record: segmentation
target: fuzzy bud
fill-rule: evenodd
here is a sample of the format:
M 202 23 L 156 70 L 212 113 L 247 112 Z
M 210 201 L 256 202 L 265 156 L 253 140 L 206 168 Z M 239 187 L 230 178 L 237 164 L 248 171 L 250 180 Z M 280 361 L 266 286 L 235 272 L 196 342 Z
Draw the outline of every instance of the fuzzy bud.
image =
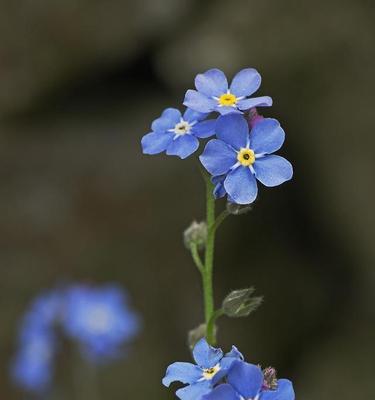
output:
M 263 370 L 264 380 L 263 385 L 263 389 L 270 390 L 275 390 L 277 387 L 277 383 L 276 370 L 272 367 L 268 367 Z
M 264 119 L 264 118 L 262 115 L 258 114 L 258 112 L 256 108 L 251 108 L 248 112 L 248 121 L 250 128 L 252 128 L 260 121 Z
M 203 249 L 205 245 L 207 237 L 207 225 L 205 221 L 199 222 L 193 221 L 189 227 L 185 230 L 183 235 L 186 248 L 190 249 L 191 245 L 194 244 L 200 249 Z

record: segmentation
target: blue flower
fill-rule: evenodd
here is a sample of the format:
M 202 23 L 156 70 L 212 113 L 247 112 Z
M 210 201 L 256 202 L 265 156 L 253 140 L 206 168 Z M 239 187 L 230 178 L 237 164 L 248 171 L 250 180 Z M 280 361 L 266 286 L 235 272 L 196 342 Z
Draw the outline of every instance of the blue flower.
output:
M 51 290 L 43 293 L 34 300 L 20 322 L 20 327 L 18 337 L 18 343 L 19 347 L 15 357 L 11 365 L 11 375 L 15 384 L 29 391 L 36 392 L 43 392 L 47 390 L 51 382 L 53 373 L 53 364 L 54 358 L 57 348 L 57 339 L 54 331 L 54 327 L 61 315 L 62 307 L 62 294 L 60 290 Z
M 229 88 L 226 76 L 220 69 L 211 69 L 202 74 L 198 74 L 195 79 L 195 85 L 197 90 L 188 90 L 185 96 L 184 105 L 196 111 L 206 113 L 214 111 L 224 114 L 235 111 L 240 112 L 247 110 L 254 107 L 265 106 L 272 106 L 272 99 L 267 96 L 252 98 L 247 98 L 257 91 L 261 83 L 261 76 L 254 68 L 248 68 L 242 70 L 235 75 Z
M 20 387 L 31 392 L 41 393 L 47 390 L 52 380 L 53 370 L 53 361 L 56 350 L 56 340 L 54 335 L 49 331 L 34 329 L 36 330 L 22 331 L 20 347 L 11 365 L 11 377 L 15 384 Z
M 200 158 L 201 162 L 208 172 L 215 177 L 214 182 L 216 186 L 214 192 L 215 197 L 221 197 L 228 193 L 228 200 L 238 204 L 250 204 L 256 199 L 258 190 L 256 179 L 269 188 L 277 186 L 292 178 L 293 172 L 292 164 L 282 157 L 271 154 L 281 148 L 285 138 L 285 134 L 278 121 L 270 118 L 265 118 L 254 125 L 250 133 L 249 126 L 246 120 L 241 114 L 232 113 L 218 117 L 215 129 L 217 139 L 213 139 L 208 142 Z
M 258 366 L 241 361 L 234 361 L 228 373 L 227 378 L 228 383 L 219 385 L 211 392 L 203 396 L 201 400 L 294 400 L 295 396 L 292 384 L 289 380 L 285 379 L 273 380 L 271 389 L 266 376 Z
M 34 300 L 25 314 L 23 318 L 21 330 L 26 332 L 27 330 L 36 328 L 50 330 L 54 324 L 57 324 L 62 315 L 64 296 L 63 290 L 58 289 L 56 290 L 50 290 L 43 292 L 38 296 Z
M 183 115 L 178 109 L 172 108 L 167 108 L 158 119 L 154 120 L 152 124 L 152 132 L 146 135 L 142 139 L 142 145 L 143 153 L 152 155 L 166 151 L 166 155 L 175 155 L 183 159 L 189 156 L 197 150 L 199 146 L 199 142 L 197 138 L 208 138 L 214 134 L 215 120 L 210 120 L 202 121 L 207 117 L 208 113 L 202 113 L 187 109 Z
M 63 326 L 68 335 L 80 344 L 83 355 L 91 361 L 98 362 L 121 355 L 121 349 L 123 345 L 135 336 L 139 329 L 139 318 L 133 311 L 129 309 L 123 290 L 117 286 L 113 285 L 108 285 L 101 288 L 97 288 L 86 286 L 76 286 L 71 288 L 67 291 L 66 298 L 65 316 L 63 322 Z
M 188 384 L 184 388 L 177 390 L 176 395 L 182 400 L 197 400 L 203 395 L 210 392 L 215 384 L 221 380 L 225 376 L 233 362 L 238 359 L 243 359 L 242 354 L 233 346 L 232 350 L 224 356 L 222 350 L 210 346 L 203 337 L 195 346 L 193 350 L 193 355 L 196 365 L 188 362 L 176 362 L 170 365 L 167 369 L 166 374 L 162 381 L 165 386 L 169 387 L 172 382 L 178 381 L 184 384 Z

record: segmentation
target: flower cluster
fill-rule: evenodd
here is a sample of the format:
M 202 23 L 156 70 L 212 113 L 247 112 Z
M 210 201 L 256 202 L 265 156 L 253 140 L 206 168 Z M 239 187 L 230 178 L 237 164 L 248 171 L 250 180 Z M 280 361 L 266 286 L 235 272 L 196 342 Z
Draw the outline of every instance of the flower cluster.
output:
M 98 363 L 121 356 L 122 345 L 130 340 L 137 332 L 139 328 L 139 318 L 128 306 L 125 293 L 121 288 L 115 285 L 107 285 L 99 288 L 83 285 L 74 285 L 69 287 L 52 290 L 37 297 L 24 316 L 21 323 L 18 340 L 18 351 L 12 363 L 11 374 L 14 381 L 17 385 L 27 390 L 35 392 L 41 392 L 47 389 L 52 379 L 55 355 L 61 346 L 58 333 L 62 333 L 78 345 L 79 350 L 87 361 Z
M 271 367 L 262 371 L 259 366 L 245 362 L 242 355 L 234 345 L 230 353 L 224 354 L 221 349 L 214 348 L 208 344 L 205 339 L 201 339 L 195 346 L 192 354 L 197 365 L 185 362 L 176 362 L 170 365 L 163 380 L 164 386 L 169 386 L 172 382 L 177 381 L 188 385 L 176 391 L 177 396 L 182 400 L 294 400 L 295 396 L 292 384 L 288 379 L 277 379 L 275 370 Z
M 166 155 L 175 155 L 183 159 L 193 154 L 199 147 L 199 140 L 217 136 L 207 143 L 199 159 L 203 166 L 211 175 L 215 186 L 214 193 L 215 198 L 227 196 L 228 202 L 242 205 L 251 204 L 257 197 L 257 180 L 267 187 L 277 186 L 292 178 L 293 172 L 291 164 L 284 158 L 273 153 L 280 149 L 285 139 L 285 134 L 278 121 L 271 118 L 264 118 L 257 113 L 256 107 L 272 105 L 272 99 L 268 96 L 249 98 L 259 88 L 261 81 L 260 74 L 254 69 L 247 67 L 236 74 L 230 86 L 223 72 L 217 69 L 212 69 L 198 75 L 195 79 L 196 90 L 187 90 L 184 103 L 187 108 L 183 115 L 178 109 L 168 108 L 151 125 L 152 132 L 142 137 L 142 147 L 145 154 L 157 154 L 166 151 Z M 220 113 L 218 118 L 205 119 L 214 112 Z

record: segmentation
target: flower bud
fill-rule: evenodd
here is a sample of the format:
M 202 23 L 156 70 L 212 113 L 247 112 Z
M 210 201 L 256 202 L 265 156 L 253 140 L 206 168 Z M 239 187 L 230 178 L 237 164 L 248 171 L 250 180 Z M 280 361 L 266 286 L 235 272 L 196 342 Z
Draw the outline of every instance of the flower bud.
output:
M 250 288 L 235 290 L 227 295 L 223 302 L 222 307 L 224 314 L 230 317 L 245 317 L 257 309 L 261 304 L 263 300 L 263 297 L 257 296 L 258 297 L 252 296 L 255 290 L 252 286 Z
M 264 119 L 264 117 L 258 113 L 256 108 L 251 108 L 248 112 L 248 121 L 250 128 L 252 128 L 260 121 Z
M 207 237 L 207 225 L 205 221 L 199 222 L 193 221 L 189 227 L 185 230 L 183 235 L 184 239 L 184 243 L 187 248 L 190 249 L 191 245 L 194 244 L 200 249 L 203 249 L 205 245 Z
M 274 390 L 277 388 L 277 384 L 276 371 L 273 367 L 268 367 L 263 370 L 264 380 L 263 384 L 263 388 L 266 390 Z
M 251 204 L 247 205 L 241 205 L 234 203 L 228 201 L 226 206 L 227 212 L 233 215 L 241 215 L 246 213 L 252 210 L 252 206 Z

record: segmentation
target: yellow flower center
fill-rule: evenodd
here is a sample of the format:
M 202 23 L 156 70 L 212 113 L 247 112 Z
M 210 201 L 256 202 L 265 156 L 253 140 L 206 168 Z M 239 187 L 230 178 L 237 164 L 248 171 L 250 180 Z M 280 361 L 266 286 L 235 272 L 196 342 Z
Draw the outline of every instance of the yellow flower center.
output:
M 238 152 L 237 159 L 243 166 L 248 166 L 252 165 L 255 161 L 255 155 L 253 150 L 247 148 L 243 148 Z
M 220 105 L 223 106 L 232 106 L 236 104 L 237 100 L 236 96 L 232 94 L 228 93 L 220 96 L 219 100 L 218 100 Z
M 183 135 L 187 133 L 190 133 L 191 127 L 191 125 L 186 121 L 182 121 L 176 124 L 174 129 L 174 133 L 178 135 Z
M 206 369 L 203 370 L 203 377 L 207 380 L 208 380 L 212 379 L 215 374 L 220 370 L 220 365 L 218 364 L 214 366 L 214 367 Z

